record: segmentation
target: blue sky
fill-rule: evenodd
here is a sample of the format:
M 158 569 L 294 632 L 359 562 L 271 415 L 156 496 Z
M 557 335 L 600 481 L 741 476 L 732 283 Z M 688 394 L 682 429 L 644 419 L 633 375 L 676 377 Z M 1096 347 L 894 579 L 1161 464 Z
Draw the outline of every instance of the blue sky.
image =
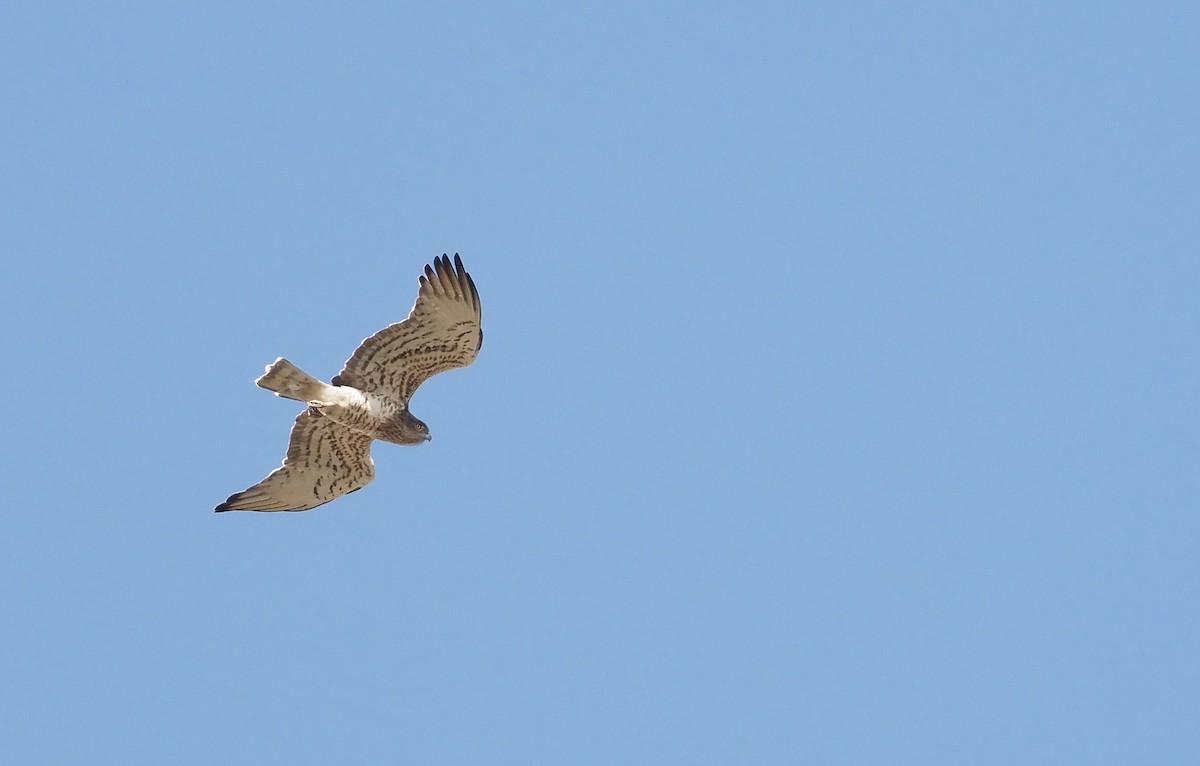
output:
M 1200 749 L 1197 342 L 1200 15 L 1190 4 L 1008 3 L 886 4 L 122 4 L 8 3 L 0 14 L 0 199 L 7 410 L 0 540 L 0 758 L 20 764 L 960 764 L 1185 763 Z M 409 311 L 421 266 L 443 252 L 461 253 L 483 296 L 486 344 L 476 365 L 434 378 L 412 402 L 435 438 L 419 448 L 376 445 L 377 480 L 363 491 L 306 514 L 212 514 L 213 506 L 279 464 L 296 407 L 251 383 L 280 354 L 327 379 L 365 336 Z

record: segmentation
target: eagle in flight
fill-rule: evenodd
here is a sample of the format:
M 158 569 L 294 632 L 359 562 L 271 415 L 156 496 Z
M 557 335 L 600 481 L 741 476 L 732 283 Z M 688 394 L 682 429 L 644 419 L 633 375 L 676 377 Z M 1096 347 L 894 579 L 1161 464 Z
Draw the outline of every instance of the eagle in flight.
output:
M 376 439 L 409 446 L 430 440 L 429 427 L 410 413 L 408 401 L 421 383 L 440 372 L 473 363 L 482 345 L 480 294 L 457 253 L 453 262 L 444 254 L 424 269 L 416 301 L 407 319 L 384 328 L 363 341 L 328 385 L 279 357 L 255 383 L 281 396 L 308 404 L 294 422 L 284 463 L 255 486 L 229 496 L 215 511 L 304 511 L 366 486 L 375 475 L 369 446 Z

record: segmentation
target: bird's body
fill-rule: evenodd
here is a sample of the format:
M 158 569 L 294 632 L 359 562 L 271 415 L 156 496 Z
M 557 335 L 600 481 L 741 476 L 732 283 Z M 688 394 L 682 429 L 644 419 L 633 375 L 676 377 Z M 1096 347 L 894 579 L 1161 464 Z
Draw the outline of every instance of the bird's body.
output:
M 326 384 L 307 374 L 284 358 L 278 358 L 255 383 L 281 396 L 304 402 L 323 416 L 355 432 L 376 439 L 403 445 L 415 445 L 429 440 L 428 428 L 412 416 L 404 402 L 390 395 L 363 391 L 352 386 Z
M 430 440 L 429 428 L 410 413 L 408 403 L 414 391 L 425 380 L 439 372 L 472 363 L 482 344 L 480 303 L 477 289 L 456 254 L 453 266 L 445 254 L 424 270 L 416 303 L 406 320 L 389 326 L 365 340 L 328 385 L 279 357 L 255 383 L 277 395 L 306 403 L 309 407 L 295 421 L 285 462 L 260 483 L 225 500 L 215 510 L 293 511 L 307 510 L 365 486 L 374 477 L 374 464 L 368 451 L 374 439 L 407 446 Z

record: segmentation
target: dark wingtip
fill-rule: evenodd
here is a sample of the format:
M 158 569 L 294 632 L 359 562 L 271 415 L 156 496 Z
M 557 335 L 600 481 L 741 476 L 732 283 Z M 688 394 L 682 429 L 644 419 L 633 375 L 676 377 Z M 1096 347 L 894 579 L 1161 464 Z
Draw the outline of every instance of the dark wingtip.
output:
M 472 278 L 465 268 L 460 254 L 456 251 L 452 262 L 447 252 L 434 258 L 432 264 L 427 264 L 419 279 L 421 290 L 428 289 L 440 294 L 445 294 L 452 298 L 465 299 L 478 310 L 480 306 L 479 294 Z
M 215 507 L 214 512 L 223 512 L 237 510 L 241 510 L 233 506 L 233 503 L 239 500 L 242 493 L 235 493 L 227 498 L 226 500 Z

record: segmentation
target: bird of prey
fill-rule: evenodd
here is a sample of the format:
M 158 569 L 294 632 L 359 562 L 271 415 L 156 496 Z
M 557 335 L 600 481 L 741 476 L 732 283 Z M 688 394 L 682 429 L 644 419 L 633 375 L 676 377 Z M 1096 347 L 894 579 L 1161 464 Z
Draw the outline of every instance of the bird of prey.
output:
M 258 386 L 309 405 L 295 420 L 284 463 L 255 486 L 229 496 L 215 511 L 304 511 L 366 486 L 375 475 L 369 446 L 376 439 L 409 446 L 430 440 L 429 428 L 409 412 L 409 400 L 420 384 L 439 372 L 472 364 L 482 345 L 480 295 L 457 253 L 453 262 L 443 254 L 420 275 L 418 297 L 407 319 L 384 328 L 362 342 L 329 385 L 319 381 L 283 358 L 277 359 L 256 382 Z

